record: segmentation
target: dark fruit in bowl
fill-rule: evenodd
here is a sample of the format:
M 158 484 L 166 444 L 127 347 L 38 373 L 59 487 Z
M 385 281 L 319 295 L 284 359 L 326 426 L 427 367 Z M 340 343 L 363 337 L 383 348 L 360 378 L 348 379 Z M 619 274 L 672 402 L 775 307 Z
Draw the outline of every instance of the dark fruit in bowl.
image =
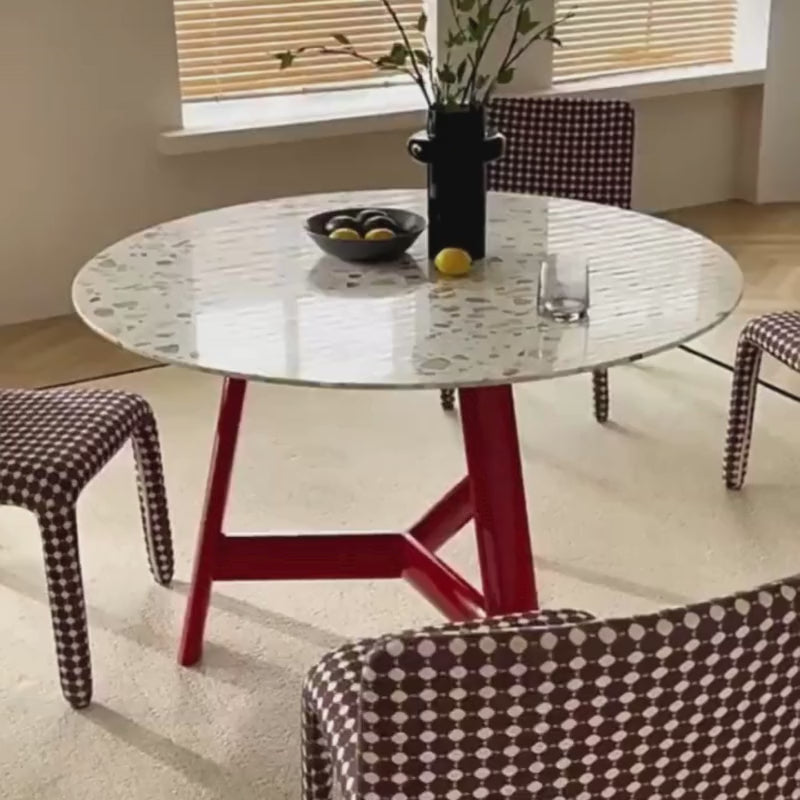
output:
M 347 215 L 336 215 L 326 222 L 325 227 L 325 232 L 330 233 L 341 228 L 354 230 L 358 232 L 361 226 L 355 217 Z
M 356 219 L 359 225 L 365 225 L 370 218 L 375 217 L 387 217 L 386 213 L 384 210 L 372 208 L 367 208 L 358 212 Z
M 362 224 L 362 228 L 366 232 L 377 229 L 387 229 L 391 231 L 396 232 L 398 226 L 395 220 L 385 215 L 370 217 L 367 221 Z
M 347 207 L 339 209 L 332 209 L 312 215 L 306 221 L 306 229 L 313 242 L 325 253 L 344 262 L 376 263 L 397 261 L 405 254 L 427 227 L 425 219 L 417 214 L 403 209 L 387 208 L 377 215 L 378 208 Z M 363 217 L 368 217 L 369 225 L 358 224 Z

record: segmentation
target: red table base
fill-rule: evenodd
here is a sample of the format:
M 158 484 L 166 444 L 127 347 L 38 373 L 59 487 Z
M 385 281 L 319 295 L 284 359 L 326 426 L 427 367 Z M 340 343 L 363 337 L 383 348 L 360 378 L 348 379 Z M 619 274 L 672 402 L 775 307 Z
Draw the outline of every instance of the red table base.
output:
M 265 536 L 233 536 L 222 531 L 246 387 L 245 380 L 226 378 L 221 401 L 206 498 L 178 661 L 186 666 L 196 663 L 202 655 L 203 636 L 213 581 L 254 580 L 404 578 L 445 615 L 456 620 L 535 609 L 537 601 L 512 392 L 510 386 L 463 389 L 459 391 L 468 474 L 407 531 L 315 534 L 288 533 Z M 482 583 L 482 594 L 434 554 L 438 549 L 472 519 L 475 523 Z

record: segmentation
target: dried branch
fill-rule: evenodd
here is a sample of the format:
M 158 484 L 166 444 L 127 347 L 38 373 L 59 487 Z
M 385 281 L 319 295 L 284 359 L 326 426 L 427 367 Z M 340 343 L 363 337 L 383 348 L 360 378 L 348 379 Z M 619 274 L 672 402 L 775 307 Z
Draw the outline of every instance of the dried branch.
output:
M 408 51 L 413 70 L 416 76 L 416 81 L 424 96 L 428 106 L 432 105 L 431 99 L 428 93 L 425 85 L 425 81 L 416 58 L 410 41 L 403 25 L 389 0 L 380 0 L 392 19 L 403 40 L 405 46 Z
M 506 15 L 512 11 L 511 7 L 516 0 L 505 0 L 504 4 L 493 23 L 489 28 L 484 38 L 479 42 L 474 64 L 465 91 L 465 97 L 474 100 L 475 85 L 478 77 L 480 64 L 492 39 L 496 32 L 499 24 Z M 515 33 L 518 27 L 515 24 Z M 520 5 L 520 11 L 524 7 Z

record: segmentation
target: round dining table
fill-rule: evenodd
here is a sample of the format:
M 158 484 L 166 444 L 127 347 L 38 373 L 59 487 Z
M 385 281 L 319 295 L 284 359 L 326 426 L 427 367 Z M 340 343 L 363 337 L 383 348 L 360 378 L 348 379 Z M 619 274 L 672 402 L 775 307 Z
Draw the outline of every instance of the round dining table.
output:
M 223 376 L 223 383 L 205 501 L 178 661 L 186 666 L 199 660 L 213 581 L 246 580 L 405 578 L 445 615 L 456 620 L 525 611 L 538 605 L 511 385 L 606 369 L 678 346 L 719 324 L 737 305 L 744 285 L 740 269 L 727 252 L 701 235 L 658 218 L 606 206 L 530 195 L 489 193 L 486 257 L 460 278 L 440 276 L 428 261 L 425 235 L 397 262 L 377 264 L 345 263 L 321 252 L 303 229 L 306 218 L 321 211 L 357 207 L 400 208 L 424 214 L 427 196 L 420 190 L 389 190 L 312 195 L 270 200 L 202 213 L 149 228 L 107 248 L 82 268 L 73 285 L 73 302 L 82 319 L 101 336 L 144 358 Z M 236 534 L 225 531 L 224 518 L 247 382 L 251 381 L 356 390 L 458 390 L 467 475 L 409 527 L 376 532 Z M 587 320 L 564 324 L 541 316 L 537 309 L 538 274 L 543 256 L 579 252 L 588 262 L 591 298 Z M 440 558 L 436 551 L 470 521 L 474 522 L 482 585 L 473 586 Z M 382 467 L 383 454 L 374 453 L 376 470 Z

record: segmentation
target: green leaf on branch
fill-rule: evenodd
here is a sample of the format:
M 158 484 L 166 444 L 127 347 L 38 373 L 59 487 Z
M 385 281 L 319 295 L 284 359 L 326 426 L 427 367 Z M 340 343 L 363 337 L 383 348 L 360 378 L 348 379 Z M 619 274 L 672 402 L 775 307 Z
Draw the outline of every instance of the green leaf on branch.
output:
M 451 31 L 448 31 L 446 43 L 446 47 L 449 49 L 457 46 L 461 46 L 465 44 L 465 37 L 463 33 L 459 32 L 455 32 Z
M 457 68 L 456 73 L 457 82 L 461 84 L 464 78 L 467 66 L 467 59 L 461 61 Z
M 390 62 L 397 66 L 404 66 L 409 56 L 409 51 L 402 43 L 395 43 L 392 47 L 389 57 Z
M 457 79 L 456 75 L 449 64 L 446 64 L 437 70 L 437 74 L 439 79 L 442 84 L 449 85 L 455 83 Z
M 562 40 L 552 35 L 547 37 L 547 40 L 551 42 L 558 47 L 563 47 L 563 44 Z
M 531 19 L 530 8 L 523 8 L 518 17 L 517 28 L 518 32 L 524 36 L 535 30 L 540 24 L 540 22 Z
M 417 21 L 416 26 L 417 31 L 424 33 L 427 27 L 428 17 L 425 11 L 422 11 Z
M 427 52 L 424 50 L 417 49 L 413 51 L 413 53 L 415 58 L 420 65 L 427 67 L 430 65 L 430 59 Z
M 497 79 L 497 83 L 503 85 L 511 83 L 514 77 L 515 73 L 515 69 L 509 67 L 502 70 L 498 73 Z
M 493 19 L 491 16 L 491 5 L 479 6 L 477 17 L 469 17 L 467 20 L 467 25 L 470 41 L 480 42 L 492 25 Z
M 331 35 L 337 42 L 343 45 L 349 46 L 351 43 L 349 39 L 346 35 L 340 33 L 336 33 Z
M 475 0 L 457 0 L 457 6 L 458 10 L 462 11 L 467 12 L 471 11 L 475 4 Z
M 295 56 L 292 52 L 288 51 L 275 54 L 275 58 L 279 60 L 280 64 L 279 69 L 282 70 L 292 66 Z
M 378 68 L 382 70 L 396 70 L 398 67 L 393 61 L 390 56 L 381 56 L 375 62 Z

